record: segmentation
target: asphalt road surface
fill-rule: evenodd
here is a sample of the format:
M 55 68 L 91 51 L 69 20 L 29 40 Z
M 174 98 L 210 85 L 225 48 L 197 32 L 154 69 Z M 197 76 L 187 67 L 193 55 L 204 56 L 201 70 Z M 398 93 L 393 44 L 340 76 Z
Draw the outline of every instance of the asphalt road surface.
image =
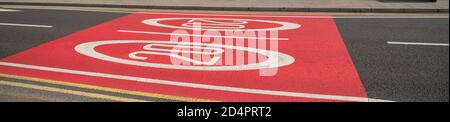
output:
M 449 84 L 449 22 L 448 17 L 407 17 L 400 15 L 387 18 L 381 17 L 359 16 L 355 18 L 349 17 L 338 17 L 334 19 L 363 84 L 369 98 L 380 99 L 384 100 L 409 102 L 420 101 L 449 102 Z M 2 8 L 20 11 L 0 11 L 0 58 L 5 58 L 26 50 L 88 28 L 129 14 L 128 13 L 112 12 L 65 10 L 28 9 L 12 8 Z M 80 88 L 58 84 L 44 83 L 9 77 L 0 77 L 0 101 L 178 101 L 166 99 L 112 92 L 100 90 Z M 35 27 L 40 25 L 43 27 Z

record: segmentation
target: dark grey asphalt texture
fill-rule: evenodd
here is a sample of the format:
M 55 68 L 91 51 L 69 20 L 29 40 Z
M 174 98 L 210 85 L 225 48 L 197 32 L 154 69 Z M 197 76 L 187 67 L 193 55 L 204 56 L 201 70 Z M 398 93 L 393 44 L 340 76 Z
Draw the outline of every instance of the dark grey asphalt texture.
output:
M 0 26 L 1 41 L 0 48 L 0 59 L 11 55 L 39 45 L 44 43 L 50 41 L 60 38 L 64 36 L 113 19 L 127 14 L 110 13 L 92 12 L 66 11 L 62 10 L 31 10 L 27 9 L 20 12 L 0 12 L 0 23 L 19 23 L 23 24 L 44 25 L 48 25 L 55 26 L 52 28 L 39 28 L 27 27 L 5 26 Z
M 369 97 L 399 101 L 449 101 L 449 47 L 439 46 L 388 45 L 386 41 L 409 42 L 440 43 L 449 43 L 449 19 L 336 19 L 337 24 L 361 78 Z
M 371 98 L 399 101 L 411 102 L 418 101 L 435 101 L 433 102 L 449 101 L 449 46 L 443 46 L 388 45 L 386 41 L 415 42 L 449 43 L 449 19 L 380 19 L 368 18 L 366 19 L 335 19 L 337 25 L 365 87 L 368 95 Z M 20 12 L 0 12 L 0 23 L 20 23 L 44 25 L 51 25 L 55 28 L 32 28 L 26 27 L 0 26 L 0 59 L 50 41 L 104 22 L 126 15 L 127 14 L 113 13 L 90 12 L 55 10 L 35 10 L 27 9 Z M 24 90 L 20 90 L 0 85 L 0 101 L 43 101 L 32 97 L 20 99 L 20 95 L 16 96 L 8 94 L 15 90 L 16 93 L 27 94 L 31 92 Z M 76 96 L 71 96 L 72 100 L 89 101 L 104 101 L 86 98 L 76 98 Z M 56 96 L 70 96 L 68 95 L 53 95 L 53 101 L 67 101 L 67 98 L 59 98 Z M 19 82 L 28 82 L 26 81 L 16 81 Z

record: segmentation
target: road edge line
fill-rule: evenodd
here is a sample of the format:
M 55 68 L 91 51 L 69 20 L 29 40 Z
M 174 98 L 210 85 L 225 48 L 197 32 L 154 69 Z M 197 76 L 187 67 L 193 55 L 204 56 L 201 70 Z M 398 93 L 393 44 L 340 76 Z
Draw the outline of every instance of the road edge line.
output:
M 74 95 L 87 97 L 94 98 L 109 100 L 123 102 L 150 102 L 152 101 L 141 100 L 129 98 L 121 97 L 114 96 L 101 94 L 95 93 L 86 92 L 73 90 L 64 89 L 52 87 L 47 86 L 35 85 L 25 83 L 21 83 L 3 80 L 0 80 L 0 85 L 4 85 L 8 86 L 24 88 L 37 90 L 44 91 L 54 92 L 58 93 L 69 94 Z
M 218 102 L 220 101 L 202 99 L 192 98 L 183 97 L 168 95 L 158 94 L 154 93 L 150 93 L 135 91 L 127 90 L 112 88 L 103 87 L 90 85 L 75 83 L 70 82 L 53 80 L 47 79 L 38 78 L 25 76 L 12 75 L 0 73 L 0 77 L 4 77 L 9 78 L 23 80 L 38 82 L 59 85 L 75 87 L 88 89 L 95 90 L 110 92 L 124 94 L 139 96 L 149 97 L 156 98 L 173 100 L 189 102 Z

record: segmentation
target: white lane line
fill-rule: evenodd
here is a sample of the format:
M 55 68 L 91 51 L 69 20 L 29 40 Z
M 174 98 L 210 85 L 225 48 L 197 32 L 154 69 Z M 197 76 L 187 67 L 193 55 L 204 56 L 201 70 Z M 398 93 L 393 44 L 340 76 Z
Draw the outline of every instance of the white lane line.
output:
M 385 100 L 379 99 L 369 98 L 369 101 L 367 102 L 397 102 L 395 101 Z
M 269 40 L 290 40 L 287 38 L 274 38 L 256 37 L 250 37 L 232 36 L 224 36 L 206 35 L 188 34 L 178 34 L 172 33 L 156 32 L 144 31 L 126 30 L 118 30 L 117 32 L 131 33 L 148 34 L 166 35 L 175 36 L 185 36 L 202 37 L 211 37 L 228 38 L 245 39 L 252 39 Z
M 32 27 L 47 28 L 51 28 L 54 26 L 44 25 L 40 25 L 26 24 L 11 23 L 0 23 L 0 25 L 8 26 L 12 26 L 27 27 Z
M 20 11 L 20 10 L 6 9 L 4 9 L 0 8 L 0 12 L 13 12 Z
M 415 45 L 430 46 L 449 46 L 449 44 L 443 43 L 426 43 L 410 42 L 387 42 L 387 44 L 396 45 Z
M 365 102 L 371 102 L 370 98 L 363 97 L 347 96 L 333 95 L 317 94 L 309 93 L 289 92 L 285 91 L 265 90 L 259 89 L 243 88 L 224 86 L 212 85 L 192 83 L 172 81 L 154 79 L 138 77 L 110 74 L 94 72 L 83 71 L 66 69 L 49 67 L 32 65 L 14 63 L 6 62 L 0 62 L 0 66 L 5 66 L 22 68 L 54 72 L 71 74 L 88 76 L 117 79 L 132 81 L 142 82 L 158 84 L 185 87 L 212 90 L 232 92 L 246 93 L 255 94 L 269 95 L 282 96 L 290 97 L 305 98 L 319 99 L 336 100 L 344 101 Z

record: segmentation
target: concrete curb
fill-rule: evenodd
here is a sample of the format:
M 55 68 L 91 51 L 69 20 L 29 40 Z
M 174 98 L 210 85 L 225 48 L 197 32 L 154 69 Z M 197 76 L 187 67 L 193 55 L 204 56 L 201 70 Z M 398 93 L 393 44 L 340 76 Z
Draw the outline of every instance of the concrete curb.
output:
M 239 11 L 273 11 L 296 12 L 341 12 L 364 13 L 449 13 L 449 9 L 434 9 L 412 8 L 279 8 L 263 7 L 265 8 L 259 7 L 218 7 L 196 6 L 165 6 L 143 5 L 125 5 L 103 4 L 95 4 L 73 3 L 44 3 L 22 2 L 0 2 L 0 5 L 24 5 L 47 6 L 62 6 L 85 7 L 100 7 L 123 8 L 129 8 L 152 9 L 166 9 L 189 10 L 216 10 Z

